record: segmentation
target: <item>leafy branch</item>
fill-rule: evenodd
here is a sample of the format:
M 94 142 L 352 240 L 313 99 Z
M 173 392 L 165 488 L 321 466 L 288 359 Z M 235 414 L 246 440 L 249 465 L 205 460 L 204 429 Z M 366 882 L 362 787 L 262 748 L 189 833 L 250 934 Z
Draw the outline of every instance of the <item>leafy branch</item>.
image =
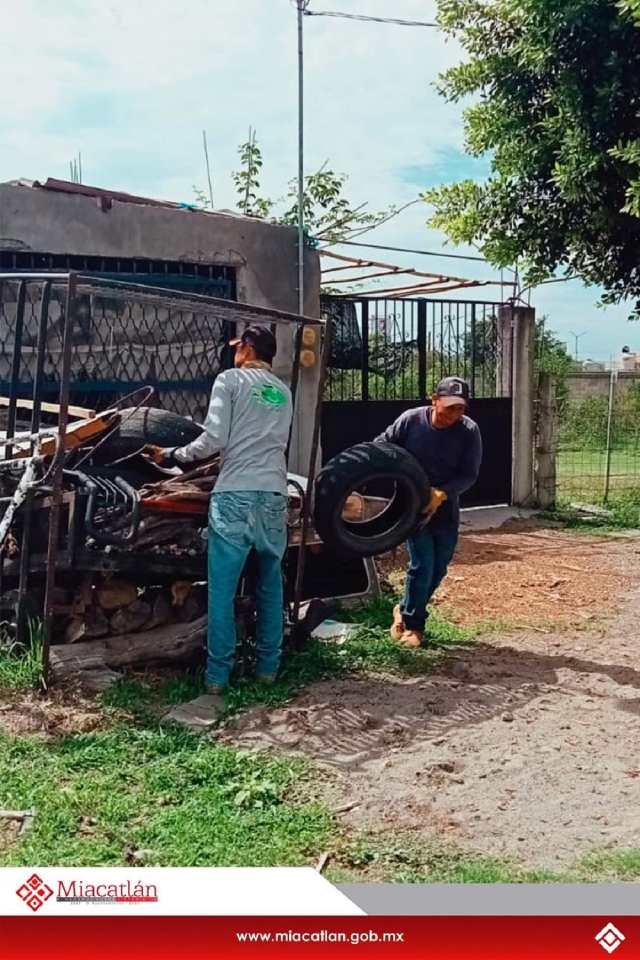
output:
M 329 169 L 327 160 L 319 169 L 305 178 L 303 197 L 303 212 L 306 233 L 325 245 L 330 245 L 356 237 L 389 221 L 417 200 L 398 208 L 394 205 L 383 211 L 369 212 L 367 202 L 353 206 L 343 193 L 348 178 Z M 260 180 L 263 164 L 262 154 L 257 142 L 255 130 L 250 129 L 248 140 L 238 148 L 241 166 L 232 175 L 238 197 L 236 206 L 239 212 L 247 216 L 270 220 L 275 223 L 294 225 L 298 223 L 298 184 L 296 178 L 288 182 L 286 196 L 276 201 L 260 195 Z M 194 185 L 193 190 L 199 205 L 209 210 L 210 204 L 204 192 Z
M 242 166 L 241 170 L 231 173 L 239 196 L 238 209 L 246 216 L 265 218 L 269 216 L 273 205 L 272 201 L 258 196 L 258 192 L 260 188 L 259 177 L 263 162 L 261 152 L 257 144 L 255 131 L 250 128 L 248 141 L 240 146 L 238 150 Z

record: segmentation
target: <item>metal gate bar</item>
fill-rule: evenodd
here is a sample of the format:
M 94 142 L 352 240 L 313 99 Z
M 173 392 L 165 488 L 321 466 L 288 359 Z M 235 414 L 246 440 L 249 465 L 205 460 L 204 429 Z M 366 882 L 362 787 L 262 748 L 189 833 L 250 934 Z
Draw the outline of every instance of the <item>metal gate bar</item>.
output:
M 404 411 L 428 403 L 440 378 L 456 375 L 469 381 L 472 403 L 470 414 L 480 425 L 485 451 L 480 476 L 473 490 L 463 498 L 465 505 L 511 502 L 512 416 L 511 389 L 505 389 L 505 379 L 511 378 L 513 341 L 508 322 L 509 307 L 496 302 L 464 300 L 399 299 L 349 296 L 345 297 L 327 296 L 322 299 L 323 314 L 334 319 L 334 343 L 325 393 L 323 421 L 323 456 L 324 462 L 353 444 L 373 439 Z

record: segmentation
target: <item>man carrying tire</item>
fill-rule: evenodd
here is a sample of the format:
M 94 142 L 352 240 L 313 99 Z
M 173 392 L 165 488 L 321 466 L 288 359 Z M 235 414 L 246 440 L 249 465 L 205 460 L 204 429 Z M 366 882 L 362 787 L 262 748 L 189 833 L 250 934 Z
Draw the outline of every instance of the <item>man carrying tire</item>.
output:
M 404 647 L 417 648 L 421 644 L 428 615 L 426 607 L 446 574 L 457 544 L 459 521 L 459 497 L 474 484 L 478 476 L 482 455 L 481 435 L 477 424 L 466 415 L 470 392 L 467 382 L 454 376 L 440 381 L 432 400 L 432 405 L 404 412 L 378 439 L 404 448 L 418 461 L 425 471 L 431 484 L 431 497 L 418 526 L 408 540 L 410 559 L 404 598 L 396 608 L 390 636 Z
M 234 601 L 243 568 L 252 548 L 257 553 L 259 576 L 257 592 L 257 677 L 260 682 L 273 683 L 279 668 L 283 635 L 283 595 L 282 562 L 287 546 L 287 479 L 286 452 L 292 418 L 292 400 L 290 391 L 273 373 L 271 367 L 277 348 L 275 337 L 267 328 L 252 326 L 230 344 L 235 347 L 234 369 L 223 372 L 215 381 L 202 435 L 179 449 L 146 448 L 155 463 L 183 466 L 221 454 L 220 474 L 210 501 L 208 563 L 208 657 L 205 677 L 208 693 L 222 694 L 228 686 L 235 657 L 236 635 Z

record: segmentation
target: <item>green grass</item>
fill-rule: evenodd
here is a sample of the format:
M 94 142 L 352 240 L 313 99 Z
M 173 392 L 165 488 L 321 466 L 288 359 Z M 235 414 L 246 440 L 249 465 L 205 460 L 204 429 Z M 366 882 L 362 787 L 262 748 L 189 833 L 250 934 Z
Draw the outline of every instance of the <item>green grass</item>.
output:
M 577 872 L 584 882 L 596 882 L 637 881 L 640 877 L 640 850 L 623 850 L 621 851 L 607 851 L 594 853 L 581 861 L 577 868 Z
M 559 496 L 561 500 L 581 501 L 598 504 L 602 503 L 605 487 L 606 453 L 602 450 L 563 450 L 559 451 L 557 459 L 557 479 Z M 612 451 L 611 459 L 609 488 L 611 500 L 636 492 L 640 487 L 640 450 L 633 448 Z
M 559 498 L 556 511 L 548 512 L 540 515 L 549 519 L 562 522 L 567 528 L 579 530 L 589 533 L 597 532 L 602 534 L 613 533 L 620 530 L 640 530 L 640 487 L 637 491 L 615 492 L 610 496 L 605 504 L 593 504 L 602 507 L 602 512 L 590 515 L 571 507 L 571 501 L 566 498 Z M 596 498 L 591 498 L 592 503 Z
M 20 839 L 0 841 L 0 866 L 114 866 L 130 864 L 132 851 L 146 850 L 144 864 L 164 866 L 225 866 L 314 865 L 324 850 L 332 853 L 328 878 L 335 881 L 426 883 L 512 883 L 632 881 L 640 878 L 640 851 L 596 852 L 567 871 L 527 870 L 512 860 L 480 856 L 435 839 L 387 834 L 348 834 L 317 796 L 322 787 L 311 766 L 302 761 L 269 758 L 228 748 L 178 729 L 138 729 L 118 723 L 107 731 L 65 736 L 55 740 L 0 735 L 0 806 L 15 809 L 36 808 L 34 826 Z
M 200 674 L 137 673 L 111 687 L 101 698 L 106 729 L 49 738 L 0 734 L 0 807 L 37 810 L 34 826 L 21 838 L 9 837 L 0 820 L 0 866 L 113 866 L 131 864 L 133 851 L 145 850 L 144 863 L 165 866 L 234 865 L 314 865 L 323 851 L 332 852 L 327 876 L 334 881 L 426 883 L 495 883 L 629 881 L 640 879 L 640 851 L 597 852 L 564 872 L 525 869 L 515 861 L 477 855 L 421 834 L 359 834 L 346 830 L 322 800 L 327 775 L 305 761 L 248 754 L 175 727 L 162 726 L 158 720 L 170 705 L 188 701 L 203 691 Z M 425 647 L 418 651 L 403 650 L 388 635 L 393 600 L 385 598 L 360 609 L 336 611 L 336 618 L 359 624 L 355 635 L 343 645 L 311 641 L 303 651 L 286 660 L 280 681 L 271 688 L 243 680 L 229 695 L 228 715 L 259 702 L 277 705 L 290 699 L 306 685 L 324 679 L 362 674 L 405 676 L 429 675 L 457 647 L 471 641 L 479 632 L 457 628 L 435 611 L 430 621 Z M 38 635 L 30 651 L 19 650 L 5 642 L 0 657 L 0 690 L 23 690 L 40 682 Z
M 345 841 L 341 828 L 328 809 L 316 800 L 327 774 L 315 779 L 310 765 L 298 760 L 268 758 L 225 747 L 178 728 L 161 726 L 159 718 L 169 705 L 191 699 L 203 690 L 201 676 L 144 674 L 120 681 L 101 697 L 108 729 L 50 739 L 0 734 L 0 807 L 38 810 L 33 827 L 20 840 L 0 841 L 0 865 L 116 865 L 128 863 L 131 850 L 149 850 L 146 862 L 161 865 L 290 865 L 314 863 L 325 849 L 339 849 Z M 271 688 L 244 681 L 230 694 L 229 713 L 256 702 L 282 703 L 305 685 L 320 679 L 367 671 L 412 675 L 429 672 L 452 645 L 471 638 L 436 615 L 429 626 L 429 647 L 415 653 L 401 649 L 388 636 L 392 601 L 381 601 L 363 610 L 339 615 L 360 623 L 356 636 L 343 645 L 313 642 L 286 662 L 280 681 Z M 9 671 L 6 682 L 21 685 L 23 676 Z M 24 667 L 24 682 L 31 677 Z
M 12 640 L 4 625 L 0 623 L 0 690 L 11 690 L 18 691 L 38 687 L 42 679 L 42 638 L 40 625 L 32 624 L 30 630 L 31 636 L 29 646 L 19 644 Z
M 328 878 L 335 882 L 460 883 L 578 883 L 631 882 L 640 880 L 640 850 L 604 851 L 596 852 L 562 870 L 538 868 L 528 869 L 512 859 L 482 856 L 436 839 L 428 840 L 405 834 L 394 838 L 379 833 L 362 835 L 347 840 L 339 850 L 328 873 Z
M 558 455 L 558 474 L 562 477 L 579 477 L 584 475 L 599 478 L 604 478 L 606 463 L 606 452 L 602 449 L 597 450 L 581 449 L 579 450 L 559 450 Z M 630 477 L 640 478 L 640 449 L 630 448 L 611 451 L 611 477 Z
M 175 729 L 142 730 L 119 725 L 105 732 L 67 736 L 55 741 L 0 735 L 0 806 L 13 809 L 37 808 L 35 823 L 19 843 L 0 844 L 0 865 L 121 865 L 127 862 L 127 850 L 151 850 L 147 862 L 159 865 L 297 865 L 312 862 L 329 843 L 335 828 L 328 811 L 305 794 L 306 765 L 286 759 L 266 759 L 214 745 L 193 734 Z
M 394 600 L 386 597 L 355 610 L 340 610 L 335 615 L 344 622 L 358 623 L 358 630 L 344 645 L 310 640 L 302 651 L 286 657 L 280 677 L 273 686 L 265 686 L 248 679 L 242 680 L 232 687 L 228 695 L 225 717 L 258 703 L 276 706 L 289 700 L 302 689 L 312 683 L 366 672 L 410 676 L 429 674 L 455 646 L 472 640 L 476 632 L 454 626 L 435 611 L 429 621 L 425 646 L 418 651 L 406 650 L 393 641 L 389 635 Z M 150 722 L 166 704 L 179 703 L 199 695 L 204 689 L 202 676 L 186 676 L 174 678 L 159 685 L 142 676 L 118 682 L 103 695 L 105 705 L 126 710 L 140 722 Z
M 345 828 L 322 800 L 328 774 L 305 761 L 248 754 L 175 727 L 160 726 L 159 716 L 169 705 L 190 699 L 203 689 L 200 676 L 171 674 L 131 676 L 115 685 L 102 698 L 106 729 L 51 738 L 0 734 L 0 808 L 37 809 L 34 825 L 20 838 L 10 837 L 0 820 L 0 866 L 112 866 L 132 864 L 132 851 L 146 850 L 144 863 L 165 866 L 236 865 L 314 865 L 323 851 L 330 851 L 329 880 L 420 883 L 486 883 L 630 881 L 640 879 L 640 851 L 599 852 L 563 872 L 525 869 L 513 860 L 480 856 L 419 833 L 383 833 L 359 835 Z M 344 645 L 313 643 L 286 663 L 281 681 L 270 689 L 244 681 L 231 696 L 231 711 L 258 701 L 281 703 L 306 684 L 320 679 L 368 672 L 412 676 L 430 673 L 457 645 L 473 639 L 470 632 L 454 627 L 436 614 L 430 622 L 427 647 L 417 652 L 403 650 L 388 637 L 392 601 L 382 600 L 360 611 L 341 611 L 337 616 L 360 623 L 358 633 Z
M 416 841 L 415 837 L 401 837 L 390 841 L 378 834 L 357 837 L 340 851 L 338 861 L 328 873 L 332 882 L 462 883 L 521 883 L 570 882 L 572 878 L 569 873 L 561 874 L 553 871 L 527 870 L 512 860 L 479 856 L 438 840 Z
M 559 507 L 565 510 L 573 503 L 580 502 L 606 507 L 610 516 L 593 517 L 587 525 L 607 530 L 640 528 L 640 450 L 631 444 L 628 448 L 613 450 L 611 456 L 609 494 L 605 504 L 605 479 L 606 455 L 603 449 L 560 450 L 557 459 L 557 496 Z M 569 524 L 584 528 L 586 520 L 577 516 L 573 524 L 570 517 L 565 517 Z

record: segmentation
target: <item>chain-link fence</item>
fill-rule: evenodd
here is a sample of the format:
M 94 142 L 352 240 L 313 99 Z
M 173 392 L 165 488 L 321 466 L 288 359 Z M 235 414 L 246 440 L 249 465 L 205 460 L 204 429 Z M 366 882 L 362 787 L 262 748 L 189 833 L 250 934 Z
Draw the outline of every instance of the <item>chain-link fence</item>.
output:
M 95 289 L 85 286 L 77 296 L 71 362 L 71 403 L 102 410 L 142 385 L 154 385 L 161 407 L 201 420 L 206 413 L 211 387 L 216 375 L 231 363 L 227 343 L 235 328 L 234 303 L 210 300 L 200 306 L 197 298 L 167 290 L 166 295 L 145 293 L 140 287 L 127 290 L 120 286 L 96 285 Z M 0 382 L 6 385 L 14 381 L 19 396 L 30 397 L 37 366 L 41 362 L 42 400 L 59 392 L 66 288 L 60 282 L 0 280 Z
M 300 365 L 295 359 L 296 331 L 303 326 L 297 315 L 182 290 L 166 289 L 77 274 L 69 364 L 70 403 L 95 410 L 105 410 L 140 388 L 151 385 L 155 391 L 153 404 L 201 422 L 207 413 L 212 385 L 218 374 L 233 364 L 233 349 L 228 342 L 249 323 L 269 327 L 280 345 L 273 370 L 295 388 Z M 0 274 L 0 401 L 0 430 L 4 430 L 6 399 L 31 401 L 36 383 L 39 401 L 58 400 L 63 368 L 63 338 L 67 297 L 67 275 Z
M 558 398 L 558 419 L 556 465 L 557 501 L 560 506 L 578 502 L 589 504 L 613 504 L 623 502 L 640 502 L 640 384 L 627 384 L 618 380 L 613 371 L 606 395 L 588 396 L 573 399 L 570 395 Z

